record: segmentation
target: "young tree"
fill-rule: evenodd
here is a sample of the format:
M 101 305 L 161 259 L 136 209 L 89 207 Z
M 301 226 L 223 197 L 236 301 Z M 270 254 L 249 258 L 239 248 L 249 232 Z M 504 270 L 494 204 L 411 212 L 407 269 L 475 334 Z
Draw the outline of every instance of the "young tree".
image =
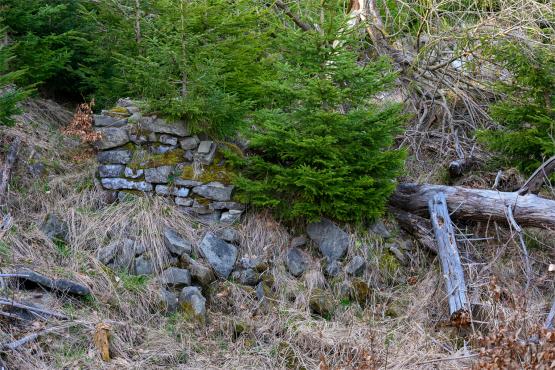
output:
M 555 53 L 551 48 L 531 47 L 515 43 L 501 43 L 490 51 L 497 62 L 511 73 L 510 78 L 498 83 L 497 87 L 499 92 L 503 95 L 503 99 L 491 106 L 491 115 L 500 125 L 495 129 L 479 133 L 482 139 L 493 149 L 505 155 L 508 162 L 528 174 L 532 173 L 545 159 L 555 155 Z
M 252 124 L 257 128 L 250 133 L 249 155 L 245 159 L 233 158 L 243 173 L 236 181 L 240 199 L 255 206 L 271 207 L 284 217 L 314 219 L 324 216 L 343 221 L 362 221 L 375 218 L 381 214 L 388 197 L 394 189 L 396 176 L 400 174 L 405 152 L 391 149 L 395 135 L 401 132 L 404 122 L 399 105 L 380 106 L 373 98 L 391 84 L 396 76 L 385 59 L 374 60 L 367 64 L 359 63 L 355 43 L 358 30 L 347 30 L 345 17 L 335 1 L 324 1 L 321 16 L 325 22 L 314 29 L 305 32 L 284 27 L 276 33 L 279 37 L 274 65 L 279 70 L 278 78 L 262 84 L 276 103 L 275 108 L 258 110 L 253 116 Z
M 12 117 L 16 114 L 21 113 L 17 103 L 29 95 L 29 91 L 18 88 L 14 83 L 25 71 L 10 71 L 8 63 L 13 59 L 11 48 L 8 44 L 4 28 L 0 28 L 0 126 L 12 126 L 15 122 Z

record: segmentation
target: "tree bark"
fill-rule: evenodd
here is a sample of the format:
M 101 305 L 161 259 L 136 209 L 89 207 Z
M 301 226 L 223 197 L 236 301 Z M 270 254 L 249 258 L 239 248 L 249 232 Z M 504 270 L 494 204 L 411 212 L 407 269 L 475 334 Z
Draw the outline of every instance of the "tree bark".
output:
M 431 222 L 438 246 L 438 253 L 445 282 L 446 292 L 448 296 L 450 319 L 453 324 L 460 326 L 469 324 L 470 318 L 468 307 L 468 301 L 466 295 L 466 289 L 463 270 L 459 255 L 454 231 L 447 206 L 446 198 L 444 193 L 439 192 L 430 199 L 428 205 Z
M 474 221 L 494 221 L 504 223 L 508 223 L 507 212 L 507 207 L 511 205 L 514 218 L 519 225 L 526 227 L 555 228 L 555 201 L 539 197 L 533 194 L 521 195 L 516 192 L 501 192 L 493 190 L 474 189 L 454 186 L 423 184 L 400 184 L 390 200 L 390 205 L 405 211 L 424 216 L 428 214 L 428 203 L 433 196 L 439 193 L 445 194 L 449 211 L 452 217 L 456 219 L 466 219 Z

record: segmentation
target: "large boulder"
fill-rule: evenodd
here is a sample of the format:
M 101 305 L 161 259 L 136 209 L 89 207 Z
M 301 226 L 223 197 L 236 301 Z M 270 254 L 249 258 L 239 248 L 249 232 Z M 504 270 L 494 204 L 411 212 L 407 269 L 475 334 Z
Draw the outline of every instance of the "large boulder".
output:
M 95 143 L 96 147 L 101 150 L 109 149 L 121 146 L 127 144 L 130 140 L 128 132 L 125 128 L 121 127 L 107 127 L 98 129 L 102 136 L 100 140 Z
M 323 255 L 330 261 L 337 260 L 343 257 L 347 251 L 349 244 L 349 235 L 328 219 L 323 219 L 319 222 L 308 224 L 307 233 L 309 236 L 318 246 Z
M 142 181 L 132 181 L 122 178 L 102 178 L 101 183 L 104 188 L 111 190 L 137 190 L 145 192 L 149 192 L 153 190 L 153 186 L 149 183 Z
M 49 239 L 53 240 L 57 239 L 62 240 L 67 240 L 69 230 L 68 225 L 65 221 L 61 220 L 56 214 L 49 213 L 46 217 L 42 224 L 41 223 L 40 229 Z
M 210 182 L 209 184 L 197 186 L 193 188 L 193 193 L 197 194 L 203 197 L 211 200 L 220 201 L 229 201 L 231 198 L 231 194 L 233 190 L 234 186 L 226 186 L 218 182 Z
M 298 248 L 291 248 L 287 251 L 286 258 L 286 265 L 288 270 L 293 276 L 298 277 L 304 273 L 309 265 L 310 261 L 309 257 L 306 253 Z
M 231 274 L 237 257 L 237 249 L 234 245 L 230 244 L 219 238 L 211 232 L 208 232 L 200 243 L 199 250 L 219 277 L 226 278 Z
M 192 244 L 187 240 L 182 237 L 174 230 L 170 228 L 164 228 L 164 241 L 166 248 L 172 253 L 180 256 L 185 254 L 189 255 L 192 251 Z
M 206 300 L 203 296 L 200 290 L 196 287 L 186 287 L 182 289 L 179 295 L 178 301 L 181 307 L 186 314 L 190 314 L 195 318 L 201 321 L 204 321 L 206 314 Z
M 153 132 L 158 133 L 176 135 L 174 136 L 183 137 L 188 136 L 190 132 L 188 125 L 183 121 L 180 120 L 171 122 L 166 121 L 166 120 L 154 117 L 143 117 L 138 121 L 139 129 Z
M 126 164 L 130 162 L 132 158 L 131 151 L 120 149 L 115 150 L 103 151 L 97 154 L 97 158 L 98 162 L 104 164 Z
M 152 168 L 145 169 L 145 181 L 152 183 L 168 183 L 169 177 L 173 170 L 173 166 L 167 166 L 163 166 Z

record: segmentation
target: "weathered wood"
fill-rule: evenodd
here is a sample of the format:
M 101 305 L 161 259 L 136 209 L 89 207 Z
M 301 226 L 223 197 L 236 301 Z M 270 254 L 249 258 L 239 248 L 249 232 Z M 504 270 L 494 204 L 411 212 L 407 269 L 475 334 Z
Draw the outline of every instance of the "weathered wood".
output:
M 452 223 L 450 218 L 445 195 L 440 192 L 432 197 L 429 201 L 429 208 L 430 218 L 432 226 L 438 246 L 438 255 L 440 259 L 449 305 L 450 319 L 453 324 L 458 325 L 469 325 L 470 319 L 464 274 L 457 247 L 455 235 Z
M 5 162 L 0 171 L 0 207 L 5 205 L 5 200 L 12 169 L 16 161 L 18 152 L 21 144 L 21 139 L 17 136 L 11 143 L 7 153 Z
M 542 164 L 530 177 L 521 188 L 518 192 L 521 196 L 529 193 L 534 194 L 538 194 L 543 184 L 546 179 L 555 169 L 555 155 Z
M 466 219 L 476 221 L 496 221 L 502 223 L 507 223 L 507 206 L 511 205 L 514 218 L 521 227 L 555 228 L 555 201 L 532 194 L 520 195 L 516 192 L 501 192 L 493 190 L 475 189 L 453 186 L 422 184 L 400 184 L 390 200 L 390 206 L 423 216 L 428 216 L 428 203 L 436 194 L 445 193 L 449 212 L 454 219 Z
M 462 176 L 466 172 L 470 169 L 474 167 L 477 163 L 474 157 L 469 157 L 467 158 L 463 158 L 455 160 L 449 163 L 448 169 L 450 177 L 454 178 Z
M 551 309 L 548 315 L 544 324 L 544 327 L 547 329 L 553 329 L 554 327 L 555 311 L 555 300 L 554 298 Z
M 431 233 L 432 227 L 430 221 L 422 217 L 396 208 L 391 208 L 390 211 L 394 216 L 401 227 L 408 233 L 418 240 L 425 248 L 437 255 L 438 251 L 432 232 Z

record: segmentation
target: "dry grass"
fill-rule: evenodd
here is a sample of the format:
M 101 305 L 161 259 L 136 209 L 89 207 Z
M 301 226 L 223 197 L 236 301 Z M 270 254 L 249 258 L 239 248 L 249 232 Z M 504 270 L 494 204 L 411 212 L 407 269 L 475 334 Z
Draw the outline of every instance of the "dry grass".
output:
M 76 143 L 60 137 L 50 129 L 37 136 L 41 160 L 46 161 L 51 174 L 45 178 L 31 179 L 20 164 L 11 189 L 10 202 L 13 218 L 12 228 L 0 239 L 2 272 L 10 271 L 14 265 L 26 265 L 52 276 L 68 277 L 90 286 L 92 295 L 84 299 L 21 291 L 14 298 L 29 299 L 71 316 L 70 324 L 37 321 L 27 326 L 0 317 L 0 338 L 2 342 L 48 327 L 62 325 L 57 331 L 4 356 L 9 368 L 40 369 L 82 368 L 87 369 L 225 368 L 388 369 L 456 369 L 473 366 L 478 358 L 480 336 L 499 332 L 508 322 L 520 338 L 527 338 L 544 319 L 553 295 L 553 276 L 549 276 L 546 267 L 554 252 L 553 234 L 534 232 L 528 239 L 534 274 L 532 288 L 524 292 L 523 266 L 518 247 L 509 233 L 494 225 L 470 225 L 461 230 L 461 252 L 464 258 L 471 301 L 476 304 L 473 327 L 463 331 L 446 325 L 446 302 L 437 259 L 415 246 L 409 248 L 410 263 L 403 267 L 387 249 L 384 241 L 361 230 L 351 230 L 352 241 L 346 261 L 357 254 L 365 257 L 369 265 L 363 278 L 371 288 L 370 299 L 362 305 L 347 299 L 340 300 L 340 288 L 345 276 L 327 279 L 323 275 L 319 253 L 312 244 L 307 247 L 313 258 L 310 270 L 298 280 L 287 273 L 282 259 L 293 235 L 267 213 L 249 213 L 239 228 L 241 238 L 239 256 L 261 256 L 273 262 L 264 277 L 273 290 L 266 304 L 259 303 L 254 289 L 228 281 L 217 281 L 209 288 L 207 325 L 199 326 L 180 314 L 164 315 L 157 302 L 158 285 L 155 279 L 140 280 L 110 270 L 95 259 L 98 248 L 131 235 L 140 240 L 154 257 L 160 270 L 169 258 L 163 245 L 162 230 L 167 225 L 176 229 L 196 245 L 209 227 L 194 222 L 160 198 L 139 197 L 127 202 L 107 204 L 105 195 L 94 183 L 94 160 L 71 162 L 67 153 Z M 311 315 L 308 305 L 311 290 L 318 287 L 335 292 L 336 311 L 328 320 Z M 48 213 L 55 213 L 69 224 L 68 246 L 55 245 L 37 227 Z M 92 339 L 98 322 L 111 324 L 111 362 L 103 363 Z M 34 133 L 26 131 L 28 145 L 35 141 Z M 475 235 L 488 240 L 474 240 Z

